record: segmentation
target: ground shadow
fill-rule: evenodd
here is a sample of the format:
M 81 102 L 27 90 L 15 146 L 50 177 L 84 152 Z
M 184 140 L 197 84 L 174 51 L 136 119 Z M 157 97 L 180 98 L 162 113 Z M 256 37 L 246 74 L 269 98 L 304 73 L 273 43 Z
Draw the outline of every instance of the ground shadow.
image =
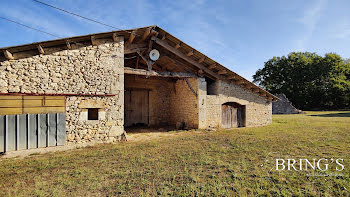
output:
M 327 114 L 309 115 L 307 116 L 322 117 L 350 117 L 350 113 L 348 112 L 344 112 L 342 113 L 331 113 Z
M 146 125 L 135 125 L 131 126 L 125 127 L 125 131 L 128 133 L 144 133 L 161 132 L 166 132 L 175 130 L 175 127 L 167 126 L 159 127 L 161 126 L 156 126 L 150 127 Z

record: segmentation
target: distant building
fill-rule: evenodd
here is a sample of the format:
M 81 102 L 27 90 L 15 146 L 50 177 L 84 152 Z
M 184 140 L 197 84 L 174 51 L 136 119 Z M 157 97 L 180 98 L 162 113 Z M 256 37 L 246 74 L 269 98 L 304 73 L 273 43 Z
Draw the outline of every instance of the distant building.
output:
M 297 114 L 302 113 L 302 111 L 295 108 L 292 104 L 288 99 L 285 94 L 277 94 L 279 95 L 275 95 L 279 98 L 279 100 L 273 103 L 272 106 L 272 113 L 275 114 Z

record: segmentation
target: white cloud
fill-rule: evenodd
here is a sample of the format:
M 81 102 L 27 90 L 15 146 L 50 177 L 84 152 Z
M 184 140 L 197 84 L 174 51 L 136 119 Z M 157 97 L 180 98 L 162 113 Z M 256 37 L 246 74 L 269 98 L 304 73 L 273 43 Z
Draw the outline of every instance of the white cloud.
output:
M 327 2 L 327 0 L 317 0 L 315 4 L 311 7 L 305 10 L 303 15 L 298 21 L 302 24 L 303 24 L 306 30 L 305 31 L 303 35 L 296 41 L 298 50 L 305 50 L 307 44 L 309 40 L 313 35 L 314 31 L 317 26 L 321 16 L 322 16 L 322 12 L 326 6 Z

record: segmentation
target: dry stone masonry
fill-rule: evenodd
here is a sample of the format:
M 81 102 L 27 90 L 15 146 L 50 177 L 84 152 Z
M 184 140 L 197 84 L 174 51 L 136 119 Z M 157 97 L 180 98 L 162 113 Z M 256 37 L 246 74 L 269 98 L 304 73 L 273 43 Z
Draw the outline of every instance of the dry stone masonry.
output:
M 266 125 L 272 123 L 272 101 L 277 99 L 272 95 L 252 84 L 248 88 L 239 82 L 248 83 L 245 79 L 218 66 L 218 62 L 207 67 L 203 68 L 208 62 L 209 58 L 203 57 L 194 61 L 193 54 L 187 55 L 166 43 L 168 34 L 161 40 L 153 37 L 158 33 L 146 35 L 154 30 L 141 33 L 145 35 L 132 42 L 135 37 L 127 34 L 114 34 L 108 38 L 102 34 L 97 40 L 95 36 L 76 37 L 77 42 L 70 42 L 69 46 L 56 41 L 49 41 L 38 51 L 32 49 L 35 44 L 31 44 L 31 49 L 23 48 L 22 52 L 16 52 L 15 48 L 10 48 L 13 56 L 10 61 L 0 56 L 0 93 L 23 93 L 45 95 L 65 95 L 66 129 L 67 135 L 66 143 L 109 142 L 119 141 L 125 136 L 124 127 L 144 125 L 151 126 L 175 126 L 179 129 L 194 129 L 218 128 L 223 127 L 223 119 L 234 121 L 238 116 L 242 124 L 236 125 L 249 127 Z M 144 62 L 134 59 L 139 51 L 139 47 L 150 46 L 149 41 L 156 43 L 153 47 L 163 47 L 167 52 L 161 50 L 161 56 L 168 57 L 162 62 L 160 58 L 154 65 L 154 71 L 150 72 L 145 68 Z M 282 107 L 289 105 L 289 111 L 294 113 L 296 109 L 282 98 Z M 56 42 L 56 47 L 48 47 L 50 42 Z M 172 63 L 184 69 L 172 68 Z M 126 36 L 126 48 L 124 52 L 124 36 Z M 230 113 L 236 118 L 225 118 Z M 124 70 L 124 60 L 129 67 Z M 195 67 L 205 69 L 197 71 Z M 62 103 L 61 112 L 65 111 Z M 223 109 L 231 109 L 229 113 Z M 220 70 L 209 70 L 215 68 Z M 166 54 L 170 51 L 171 55 Z
M 96 40 L 96 46 L 81 46 L 77 44 L 72 44 L 72 50 L 62 50 L 62 48 L 45 48 L 45 54 L 32 56 L 15 60 L 8 60 L 0 63 L 0 93 L 29 93 L 50 94 L 103 95 L 107 94 L 113 96 L 66 96 L 66 117 L 67 143 L 81 143 L 93 141 L 110 142 L 119 140 L 124 131 L 123 125 L 124 115 L 124 106 L 123 102 L 124 96 L 124 42 L 121 37 L 117 43 L 107 39 Z M 87 108 L 99 108 L 99 120 L 87 120 Z M 84 102 L 88 102 L 84 105 L 80 105 Z
M 206 97 L 198 100 L 206 99 L 206 121 L 202 121 L 205 125 L 201 125 L 201 128 L 210 127 L 221 127 L 222 111 L 221 106 L 225 103 L 230 102 L 234 102 L 239 104 L 245 106 L 246 110 L 246 119 L 245 126 L 250 127 L 255 126 L 259 126 L 271 124 L 272 121 L 271 110 L 272 105 L 271 102 L 261 97 L 257 94 L 247 90 L 238 85 L 224 81 L 219 80 L 215 86 L 216 90 L 216 95 L 206 95 Z
M 280 100 L 276 102 L 273 103 L 272 108 L 272 113 L 275 114 L 297 114 L 302 113 L 302 111 L 295 108 L 292 104 L 284 94 L 280 94 L 276 95 Z

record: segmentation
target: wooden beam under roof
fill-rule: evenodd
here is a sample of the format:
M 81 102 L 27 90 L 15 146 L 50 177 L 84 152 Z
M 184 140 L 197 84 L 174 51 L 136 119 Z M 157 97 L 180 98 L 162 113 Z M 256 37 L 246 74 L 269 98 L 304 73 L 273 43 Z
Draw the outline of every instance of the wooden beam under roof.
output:
M 69 40 L 64 41 L 66 42 L 66 45 L 67 49 L 71 49 L 71 46 Z
M 198 72 L 199 77 L 200 76 L 203 76 L 204 72 L 201 68 Z
M 141 43 L 146 40 L 149 35 L 151 34 L 152 28 L 153 27 L 150 27 L 146 29 L 140 41 L 138 42 Z
M 157 37 L 159 33 L 159 32 L 153 29 L 152 28 L 150 36 L 156 36 Z
M 184 60 L 198 68 L 201 69 L 209 75 L 218 79 L 221 78 L 220 76 L 194 60 L 190 58 L 173 47 L 171 47 L 168 43 L 153 36 L 152 39 L 153 40 L 158 44 L 174 54 Z
M 113 33 L 112 36 L 113 41 L 115 42 L 119 41 L 119 39 L 117 33 Z
M 37 48 L 40 54 L 45 54 L 45 52 L 41 45 L 38 45 Z
M 167 63 L 169 64 L 166 64 L 162 67 L 162 71 L 166 71 L 167 69 L 168 67 L 169 69 L 170 63 Z
M 186 54 L 188 57 L 192 56 L 194 53 L 194 51 L 192 50 Z
M 205 59 L 205 57 L 203 57 L 199 59 L 198 62 L 199 63 L 203 63 Z
M 239 80 L 235 81 L 235 84 L 240 85 L 240 84 L 244 84 L 246 82 L 243 80 Z
M 175 49 L 177 49 L 181 47 L 181 43 L 177 43 L 179 44 L 176 44 Z
M 221 70 L 217 72 L 219 73 L 217 74 L 222 75 L 227 74 L 227 71 L 225 70 Z
M 246 83 L 245 88 L 250 89 L 252 88 L 252 85 L 251 84 L 247 84 Z
M 196 73 L 196 70 L 194 68 L 186 66 L 185 64 L 179 61 L 174 58 L 172 58 L 168 56 L 162 56 L 165 57 L 169 58 L 169 60 L 173 62 L 173 64 L 177 67 L 181 67 L 184 71 L 194 74 L 192 73 Z M 209 78 L 211 78 L 210 76 Z
M 128 67 L 124 67 L 124 74 L 132 74 L 137 75 L 150 76 L 165 77 L 182 78 L 191 78 L 196 77 L 196 76 L 190 73 L 172 72 L 171 72 L 154 71 L 154 70 L 149 71 L 142 69 L 135 69 Z
M 233 80 L 237 79 L 237 76 L 231 75 L 232 76 L 227 76 L 226 79 Z
M 138 51 L 142 51 L 148 49 L 148 44 L 146 43 L 142 43 L 140 44 L 132 44 L 124 45 L 124 54 L 128 54 L 135 53 Z
M 5 59 L 12 60 L 14 59 L 13 55 L 7 50 L 2 51 L 4 52 L 4 56 L 7 58 Z
M 214 64 L 209 65 L 209 67 L 207 68 L 212 69 L 216 68 L 216 63 L 212 63 Z
M 252 90 L 254 91 L 252 92 L 257 93 L 261 91 L 257 88 L 256 88 Z
M 95 45 L 93 46 L 97 45 L 95 36 L 91 36 L 90 38 L 92 45 Z
M 134 40 L 136 33 L 135 31 L 132 31 L 130 34 L 128 41 L 129 44 L 132 44 Z
M 166 34 L 165 32 L 162 36 L 161 40 L 165 40 L 166 38 Z

